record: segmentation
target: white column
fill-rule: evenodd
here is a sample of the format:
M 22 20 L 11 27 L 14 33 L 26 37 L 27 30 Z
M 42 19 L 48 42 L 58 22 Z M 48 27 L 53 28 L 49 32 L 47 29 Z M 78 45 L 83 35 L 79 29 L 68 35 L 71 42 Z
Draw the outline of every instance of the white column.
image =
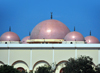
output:
M 54 62 L 54 48 L 53 50 L 53 64 Z
M 98 64 L 100 64 L 100 49 L 98 49 Z
M 32 70 L 32 49 L 30 49 L 30 70 Z
M 77 59 L 77 49 L 75 49 L 75 59 Z
M 11 65 L 9 64 L 10 62 L 10 49 L 8 47 L 8 65 Z
M 53 61 L 52 66 L 52 70 L 56 69 L 55 68 L 54 57 L 54 47 L 53 49 L 53 57 L 52 61 L 53 59 L 52 63 Z

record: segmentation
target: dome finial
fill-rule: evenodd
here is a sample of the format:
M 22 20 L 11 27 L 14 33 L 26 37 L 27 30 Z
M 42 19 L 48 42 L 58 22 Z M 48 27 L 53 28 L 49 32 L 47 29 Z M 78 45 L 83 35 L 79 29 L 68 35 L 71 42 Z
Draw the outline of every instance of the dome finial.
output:
M 52 18 L 52 11 L 51 13 L 51 20 Z
M 9 28 L 9 31 L 11 31 L 11 25 Z
M 74 32 L 75 30 L 75 25 L 74 27 Z
M 91 35 L 91 29 L 90 31 L 90 37 Z
M 29 37 L 31 35 L 30 31 L 29 33 Z

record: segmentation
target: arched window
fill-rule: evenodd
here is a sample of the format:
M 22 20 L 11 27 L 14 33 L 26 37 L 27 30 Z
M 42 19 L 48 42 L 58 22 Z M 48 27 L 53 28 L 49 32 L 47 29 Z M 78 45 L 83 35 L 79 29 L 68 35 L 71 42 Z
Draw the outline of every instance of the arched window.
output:
M 25 71 L 25 69 L 21 67 L 18 67 L 17 70 L 21 71 L 19 72 Z
M 64 73 L 64 69 L 63 67 L 60 71 L 60 73 Z

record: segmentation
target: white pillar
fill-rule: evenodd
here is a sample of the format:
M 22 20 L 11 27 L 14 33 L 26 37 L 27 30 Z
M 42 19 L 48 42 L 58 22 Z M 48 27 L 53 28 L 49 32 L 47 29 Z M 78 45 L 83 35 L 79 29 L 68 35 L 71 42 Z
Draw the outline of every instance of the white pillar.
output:
M 54 62 L 54 48 L 53 50 L 53 64 Z
M 100 64 L 100 49 L 98 49 L 98 64 Z
M 53 57 L 52 61 L 53 59 L 52 63 L 53 61 L 52 66 L 52 70 L 56 69 L 55 68 L 54 57 L 54 47 L 53 49 Z
M 75 49 L 75 59 L 77 59 L 77 49 Z
M 30 70 L 32 70 L 32 49 L 30 49 Z
M 10 49 L 8 47 L 8 65 L 11 65 L 9 64 L 10 62 Z

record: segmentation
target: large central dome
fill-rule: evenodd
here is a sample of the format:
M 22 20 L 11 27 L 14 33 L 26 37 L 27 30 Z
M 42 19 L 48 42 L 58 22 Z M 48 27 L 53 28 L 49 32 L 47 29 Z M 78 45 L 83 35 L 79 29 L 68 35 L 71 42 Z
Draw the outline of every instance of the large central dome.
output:
M 30 39 L 63 39 L 66 35 L 66 34 L 70 32 L 70 31 L 66 25 L 61 22 L 60 21 L 51 19 L 52 20 L 47 20 L 43 21 L 37 25 L 35 27 L 32 31 L 31 34 Z

